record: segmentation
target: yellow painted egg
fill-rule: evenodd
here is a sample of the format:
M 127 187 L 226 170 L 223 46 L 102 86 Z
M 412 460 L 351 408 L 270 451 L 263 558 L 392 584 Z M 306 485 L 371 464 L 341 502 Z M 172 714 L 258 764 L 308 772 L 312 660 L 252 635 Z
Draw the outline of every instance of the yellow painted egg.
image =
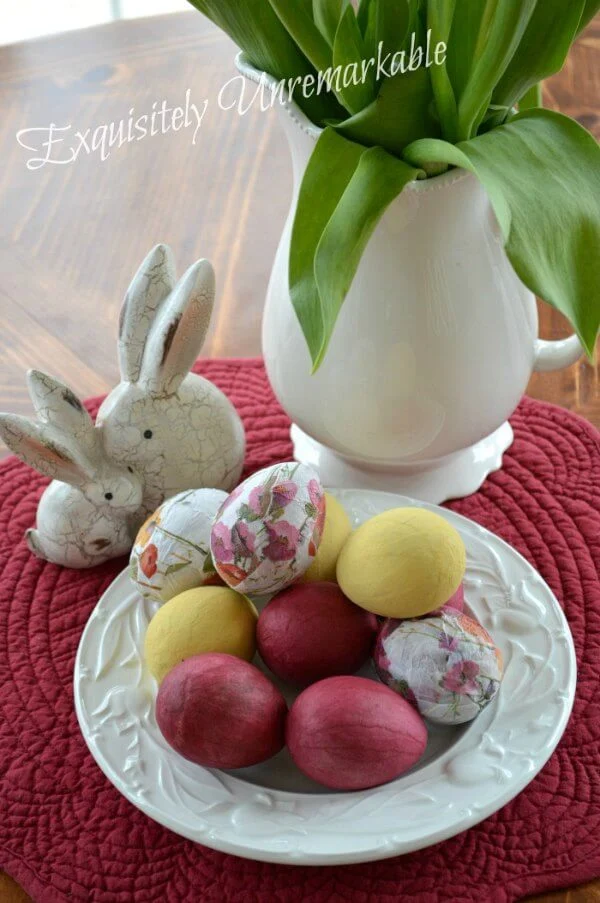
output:
M 226 587 L 204 586 L 189 590 L 176 596 L 163 605 L 150 621 L 145 638 L 145 657 L 148 668 L 159 683 L 176 664 L 196 655 L 215 652 L 229 654 L 248 661 L 254 657 L 255 649 L 257 611 L 250 601 Z
M 143 597 L 159 602 L 166 602 L 180 593 L 192 588 L 211 583 L 222 583 L 215 570 L 210 553 L 210 532 L 216 512 L 227 497 L 226 493 L 215 489 L 204 488 L 184 491 L 165 501 L 147 520 L 139 530 L 130 557 L 130 577 Z
M 342 548 L 353 529 L 348 515 L 339 501 L 329 493 L 325 493 L 325 522 L 320 544 L 313 562 L 303 576 L 300 582 L 335 582 L 337 561 Z
M 441 516 L 428 510 L 417 508 L 399 508 L 387 511 L 368 520 L 349 536 L 339 556 L 337 566 L 337 580 L 343 592 L 356 604 L 378 615 L 396 618 L 413 618 L 429 613 L 444 604 L 457 590 L 464 576 L 466 567 L 466 551 L 459 532 Z

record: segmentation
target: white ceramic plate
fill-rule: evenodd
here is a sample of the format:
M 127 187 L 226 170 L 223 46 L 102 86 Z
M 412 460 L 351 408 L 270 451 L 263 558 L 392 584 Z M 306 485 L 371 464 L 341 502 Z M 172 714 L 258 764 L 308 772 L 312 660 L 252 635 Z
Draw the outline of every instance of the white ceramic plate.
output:
M 432 728 L 426 754 L 412 771 L 384 787 L 354 793 L 329 793 L 299 774 L 285 751 L 261 766 L 230 773 L 202 768 L 183 759 L 165 743 L 154 718 L 155 684 L 142 662 L 143 637 L 154 608 L 134 591 L 126 571 L 117 577 L 96 606 L 83 633 L 76 660 L 74 680 L 75 705 L 82 733 L 99 766 L 118 790 L 147 815 L 181 835 L 221 851 L 263 861 L 318 865 L 360 862 L 394 856 L 436 843 L 475 825 L 507 803 L 531 781 L 550 757 L 567 725 L 577 680 L 572 636 L 555 596 L 540 576 L 514 549 L 480 526 L 449 511 L 421 505 L 441 512 L 462 534 L 469 555 L 465 586 L 468 605 L 500 645 L 507 669 L 498 697 L 473 723 L 460 727 Z M 401 496 L 364 490 L 335 492 L 357 524 L 391 507 L 422 504 Z

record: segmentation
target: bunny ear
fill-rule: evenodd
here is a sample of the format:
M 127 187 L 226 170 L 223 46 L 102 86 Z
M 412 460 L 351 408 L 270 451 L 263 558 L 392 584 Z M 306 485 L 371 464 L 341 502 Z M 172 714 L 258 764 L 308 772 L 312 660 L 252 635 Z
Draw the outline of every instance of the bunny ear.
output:
M 76 437 L 78 445 L 84 446 L 91 451 L 96 445 L 96 433 L 92 419 L 81 402 L 69 388 L 51 376 L 36 370 L 28 370 L 27 379 L 29 391 L 36 413 L 42 423 L 47 423 L 66 434 Z
M 58 439 L 50 427 L 36 424 L 19 415 L 0 414 L 0 436 L 11 451 L 27 464 L 46 476 L 79 487 L 89 480 L 93 475 L 89 463 L 66 437 Z
M 154 319 L 161 305 L 172 291 L 175 284 L 175 268 L 173 256 L 169 247 L 163 244 L 157 244 L 150 252 L 140 266 L 128 290 L 120 313 L 118 350 L 121 374 L 123 379 L 130 382 L 136 382 L 139 378 L 146 343 Z
M 140 380 L 155 394 L 173 394 L 187 375 L 200 351 L 209 326 L 215 295 L 215 278 L 213 268 L 207 260 L 200 260 L 190 267 L 178 283 L 172 294 L 160 310 L 151 331 L 144 355 Z

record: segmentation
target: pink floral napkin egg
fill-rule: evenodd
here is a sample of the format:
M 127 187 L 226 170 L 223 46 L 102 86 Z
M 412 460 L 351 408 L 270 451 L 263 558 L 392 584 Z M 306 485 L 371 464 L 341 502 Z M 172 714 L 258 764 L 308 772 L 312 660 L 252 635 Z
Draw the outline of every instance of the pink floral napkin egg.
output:
M 264 469 L 251 476 L 229 495 L 217 514 L 211 533 L 211 548 L 214 565 L 221 578 L 237 592 L 248 595 L 264 595 L 280 591 L 300 577 L 308 568 L 316 554 L 322 534 L 325 517 L 325 500 L 323 490 L 317 475 L 310 467 L 294 462 L 288 462 Z
M 376 669 L 382 681 L 399 693 L 418 709 L 423 716 L 438 724 L 461 724 L 472 720 L 493 700 L 499 689 L 503 672 L 502 656 L 488 632 L 473 618 L 453 610 L 445 610 L 439 614 L 422 619 L 398 621 L 388 620 L 381 628 L 374 655 Z

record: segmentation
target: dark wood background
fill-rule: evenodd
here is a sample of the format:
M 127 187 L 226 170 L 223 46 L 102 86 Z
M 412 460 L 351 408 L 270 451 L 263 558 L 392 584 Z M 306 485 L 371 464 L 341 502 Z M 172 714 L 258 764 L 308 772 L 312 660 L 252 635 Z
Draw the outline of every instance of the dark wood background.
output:
M 221 110 L 216 103 L 220 89 L 233 74 L 234 45 L 195 12 L 120 23 L 0 48 L 0 211 L 0 409 L 26 413 L 31 410 L 23 379 L 27 367 L 39 367 L 68 382 L 81 397 L 106 392 L 118 378 L 115 339 L 119 307 L 129 281 L 146 252 L 159 240 L 172 244 L 182 270 L 200 256 L 211 258 L 218 276 L 219 299 L 203 356 L 252 356 L 260 354 L 260 317 L 270 268 L 290 198 L 291 174 L 287 150 L 274 113 L 262 114 L 257 107 L 243 116 Z M 33 154 L 19 145 L 15 135 L 21 129 L 71 125 L 73 133 L 128 118 L 132 106 L 136 115 L 151 112 L 153 102 L 184 106 L 187 88 L 194 103 L 210 102 L 194 147 L 191 129 L 145 139 L 113 150 L 104 162 L 96 152 L 67 165 L 46 165 L 32 172 L 25 164 Z M 600 139 L 600 22 L 599 18 L 579 40 L 563 72 L 546 84 L 546 104 L 577 118 Z M 570 408 L 600 426 L 600 382 L 597 362 L 584 361 L 564 372 L 534 376 L 528 393 Z M 576 903 L 600 901 L 600 883 L 538 899 Z M 559 338 L 570 331 L 560 315 L 541 305 L 541 336 Z M 0 875 L 1 903 L 28 899 L 8 877 Z

